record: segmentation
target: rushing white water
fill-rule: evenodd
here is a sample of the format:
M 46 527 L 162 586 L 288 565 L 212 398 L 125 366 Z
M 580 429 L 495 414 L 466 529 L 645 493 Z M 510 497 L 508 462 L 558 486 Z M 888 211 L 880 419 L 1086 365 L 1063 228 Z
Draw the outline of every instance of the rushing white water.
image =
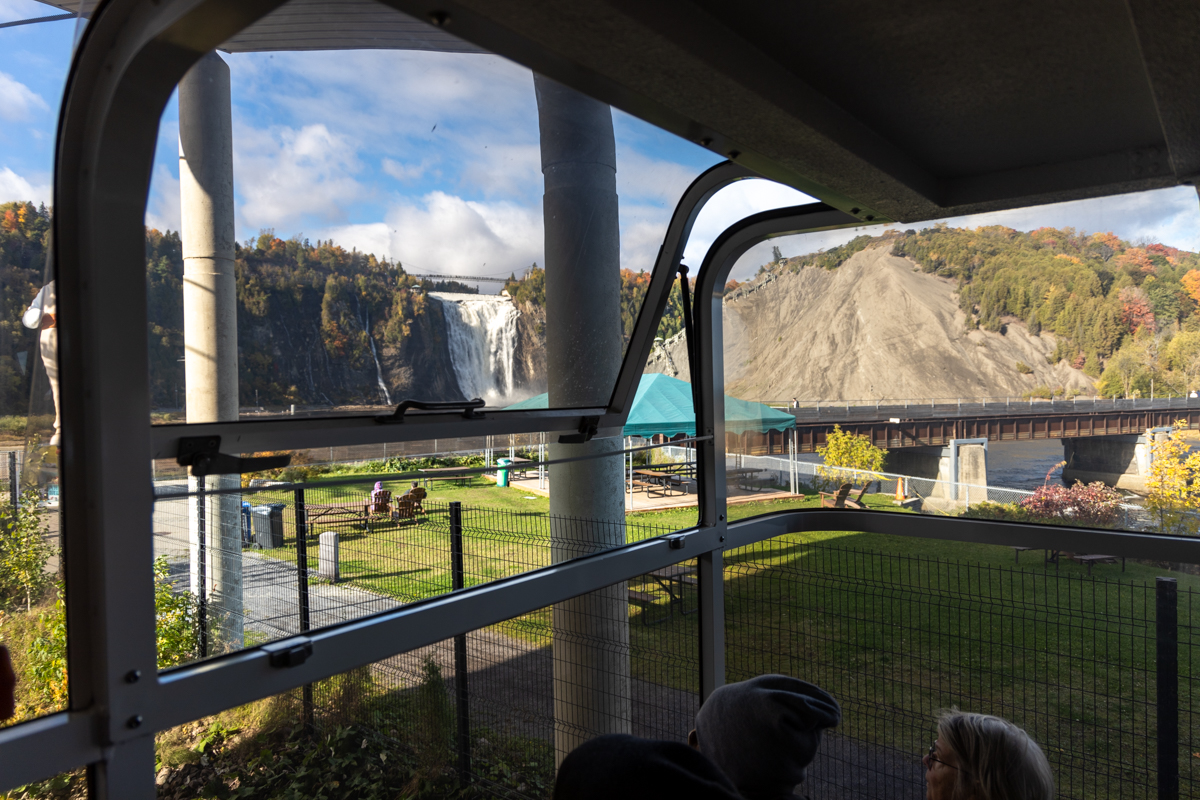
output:
M 384 380 L 381 365 L 379 361 L 373 336 L 369 336 L 369 341 L 370 349 L 375 365 L 377 376 L 377 385 L 381 393 L 381 398 L 386 405 L 392 405 L 392 400 L 385 381 Z
M 482 397 L 491 405 L 503 404 L 513 392 L 513 371 L 516 340 L 516 324 L 519 312 L 509 298 L 504 296 L 434 292 L 429 295 L 441 303 L 447 324 L 449 352 L 460 390 L 466 398 Z

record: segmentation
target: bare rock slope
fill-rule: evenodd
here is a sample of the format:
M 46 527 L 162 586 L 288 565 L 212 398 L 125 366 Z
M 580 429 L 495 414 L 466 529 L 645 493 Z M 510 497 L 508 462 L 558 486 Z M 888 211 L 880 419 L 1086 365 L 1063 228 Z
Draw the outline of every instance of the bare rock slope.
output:
M 1092 380 L 1066 363 L 1047 364 L 1056 344 L 1052 334 L 1031 335 L 1024 324 L 1011 320 L 1003 333 L 966 329 L 965 316 L 958 306 L 954 282 L 921 272 L 911 260 L 891 255 L 888 246 L 859 251 L 836 270 L 805 268 L 794 274 L 785 270 L 762 275 L 747 289 L 726 298 L 724 306 L 725 378 L 728 394 L 758 400 L 840 400 L 1017 396 L 1038 386 L 1091 390 Z M 687 376 L 687 360 L 681 336 L 656 349 L 646 371 Z M 1017 371 L 1018 361 L 1033 370 L 1029 375 Z

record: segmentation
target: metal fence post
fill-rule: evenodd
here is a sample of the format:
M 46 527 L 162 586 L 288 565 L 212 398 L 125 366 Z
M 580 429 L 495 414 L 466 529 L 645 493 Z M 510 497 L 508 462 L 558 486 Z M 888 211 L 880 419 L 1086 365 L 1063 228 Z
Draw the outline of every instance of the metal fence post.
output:
M 1156 667 L 1157 765 L 1158 800 L 1177 800 L 1179 795 L 1178 664 L 1178 629 L 1177 584 L 1175 579 L 1158 577 L 1156 581 Z
M 199 590 L 198 605 L 199 637 L 200 658 L 208 657 L 207 593 L 206 578 L 207 566 L 206 501 L 206 477 L 198 478 L 197 503 L 198 564 L 197 569 Z
M 698 586 L 700 618 L 698 628 L 699 633 L 701 702 L 706 701 L 713 691 L 725 684 L 725 636 L 723 578 L 723 550 L 715 550 L 698 557 Z
M 8 468 L 10 499 L 11 506 L 15 509 L 19 506 L 19 499 L 17 469 L 17 455 L 16 451 L 9 451 L 8 456 Z
M 308 566 L 307 545 L 308 528 L 307 523 L 304 488 L 295 488 L 294 493 L 294 510 L 296 537 L 298 598 L 299 604 L 299 632 L 304 633 L 310 630 L 309 570 Z M 302 716 L 304 725 L 310 729 L 314 723 L 314 708 L 313 685 L 309 683 L 302 688 Z
M 457 768 L 460 785 L 466 785 L 469 781 L 471 758 L 469 720 L 468 668 L 465 633 L 454 636 L 457 755 Z M 452 590 L 464 589 L 464 557 L 461 502 L 453 500 L 449 505 L 450 534 L 452 567 Z

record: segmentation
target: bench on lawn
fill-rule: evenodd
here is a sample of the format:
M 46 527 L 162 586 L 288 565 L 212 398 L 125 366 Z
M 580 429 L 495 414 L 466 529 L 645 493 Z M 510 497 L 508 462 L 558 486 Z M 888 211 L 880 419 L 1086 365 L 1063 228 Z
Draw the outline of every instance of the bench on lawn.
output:
M 1109 563 L 1113 564 L 1117 563 L 1118 558 L 1117 556 L 1101 554 L 1074 554 L 1071 559 L 1079 563 L 1086 564 L 1089 576 L 1091 575 L 1092 565 L 1102 563 Z M 1125 558 L 1123 555 L 1120 559 L 1123 573 L 1125 569 Z
M 431 482 L 435 480 L 451 482 L 452 481 L 460 481 L 471 482 L 477 476 L 474 474 L 452 474 L 459 473 L 465 468 L 451 467 L 449 468 L 432 468 L 420 470 L 424 477 L 425 488 L 428 489 Z
M 310 527 L 316 525 L 336 525 L 340 523 L 349 523 L 353 525 L 360 525 L 364 529 L 369 531 L 371 500 L 365 502 L 332 504 L 306 504 L 305 509 L 306 522 Z
M 649 621 L 649 608 L 655 606 L 659 596 L 653 593 L 629 589 L 628 594 L 630 602 L 641 603 L 645 605 L 642 615 L 642 621 L 644 625 L 655 624 L 668 620 L 672 615 L 672 610 L 668 606 L 668 615 L 653 621 Z

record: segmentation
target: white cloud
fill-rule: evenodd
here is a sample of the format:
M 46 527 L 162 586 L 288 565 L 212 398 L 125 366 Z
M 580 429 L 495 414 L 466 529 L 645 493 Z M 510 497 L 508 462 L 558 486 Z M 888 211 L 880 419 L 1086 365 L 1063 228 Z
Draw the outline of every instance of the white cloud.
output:
M 48 105 L 41 97 L 7 73 L 0 72 L 0 118 L 9 121 L 22 121 L 31 117 L 33 110 L 48 110 Z
M 812 198 L 788 186 L 762 179 L 749 179 L 734 183 L 714 195 L 698 216 L 685 251 L 685 259 L 689 260 L 695 269 L 699 267 L 704 256 L 717 237 L 732 224 L 744 218 L 763 211 L 814 202 Z
M 4 166 L 0 171 L 0 202 L 29 201 L 35 204 L 41 204 L 52 205 L 52 189 L 49 175 L 35 175 L 32 181 Z
M 152 178 L 145 223 L 148 227 L 157 229 L 164 232 L 169 230 L 177 232 L 181 230 L 180 202 L 180 189 L 179 180 L 164 166 L 160 164 L 155 167 Z
M 674 208 L 688 187 L 701 171 L 681 164 L 647 156 L 633 149 L 618 146 L 617 161 L 617 191 L 622 200 L 635 200 L 642 203 L 660 203 L 668 212 Z
M 299 129 L 280 127 L 262 130 L 239 126 L 235 133 L 234 167 L 235 171 L 235 189 L 241 200 L 238 214 L 241 225 L 252 230 L 267 227 L 287 228 L 299 224 L 304 217 L 311 215 L 329 223 L 345 218 L 345 205 L 363 200 L 371 192 L 352 176 L 361 169 L 354 144 L 342 135 L 331 132 L 324 123 L 305 126 Z
M 416 180 L 423 176 L 428 166 L 428 161 L 424 160 L 419 163 L 400 163 L 390 158 L 384 157 L 381 162 L 381 167 L 384 173 L 398 180 L 405 182 Z
M 534 262 L 545 263 L 542 255 L 544 238 L 540 210 L 508 202 L 491 203 L 470 201 L 436 190 L 415 201 L 405 199 L 388 210 L 385 222 L 330 227 L 320 232 L 318 238 L 331 238 L 340 245 L 398 260 L 411 272 L 432 272 L 453 275 L 491 276 L 520 271 Z
M 486 196 L 505 194 L 528 195 L 541 193 L 542 184 L 540 147 L 538 143 L 526 144 L 480 144 L 476 142 L 473 147 L 482 147 L 482 152 L 476 154 L 476 158 L 465 165 L 461 174 L 461 188 L 471 193 L 481 193 Z M 488 136 L 480 136 L 479 142 L 487 141 Z
M 317 237 L 321 240 L 329 239 L 346 250 L 355 249 L 361 252 L 372 254 L 382 258 L 392 258 L 391 231 L 387 223 L 383 222 L 356 224 L 332 227 L 321 231 Z

